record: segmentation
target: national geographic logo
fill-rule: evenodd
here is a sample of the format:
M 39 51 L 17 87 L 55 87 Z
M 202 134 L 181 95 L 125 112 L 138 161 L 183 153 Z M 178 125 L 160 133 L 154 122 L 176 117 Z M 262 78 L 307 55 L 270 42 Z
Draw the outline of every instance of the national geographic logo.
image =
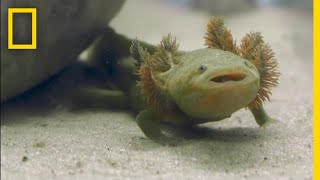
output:
M 8 8 L 8 49 L 37 49 L 37 12 L 36 8 Z M 14 24 L 14 14 L 31 14 L 31 34 L 32 38 L 31 39 L 31 43 L 24 43 L 22 44 L 14 43 Z

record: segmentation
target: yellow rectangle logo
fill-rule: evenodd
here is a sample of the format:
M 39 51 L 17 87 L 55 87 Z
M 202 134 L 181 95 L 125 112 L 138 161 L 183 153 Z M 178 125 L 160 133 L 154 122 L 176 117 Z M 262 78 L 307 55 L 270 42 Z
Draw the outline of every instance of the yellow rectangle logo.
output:
M 37 47 L 37 30 L 36 26 L 37 22 L 37 12 L 36 8 L 8 8 L 8 49 L 36 49 Z M 32 19 L 32 40 L 31 44 L 13 44 L 13 14 L 16 13 L 31 13 Z

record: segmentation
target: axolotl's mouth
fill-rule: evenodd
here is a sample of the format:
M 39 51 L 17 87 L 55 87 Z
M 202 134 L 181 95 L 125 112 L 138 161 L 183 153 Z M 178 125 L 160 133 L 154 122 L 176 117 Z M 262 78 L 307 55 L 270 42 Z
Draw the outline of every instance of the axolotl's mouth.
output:
M 246 78 L 246 74 L 239 72 L 236 72 L 232 73 L 227 73 L 219 75 L 217 75 L 211 78 L 210 81 L 217 83 L 222 83 L 230 81 L 240 81 L 245 79 Z

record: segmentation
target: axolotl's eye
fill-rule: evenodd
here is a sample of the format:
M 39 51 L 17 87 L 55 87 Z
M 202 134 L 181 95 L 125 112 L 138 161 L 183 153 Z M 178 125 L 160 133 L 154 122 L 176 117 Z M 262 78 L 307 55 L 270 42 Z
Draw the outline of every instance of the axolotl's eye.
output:
M 208 68 L 204 65 L 200 65 L 202 66 L 199 66 L 198 70 L 201 74 L 202 73 Z

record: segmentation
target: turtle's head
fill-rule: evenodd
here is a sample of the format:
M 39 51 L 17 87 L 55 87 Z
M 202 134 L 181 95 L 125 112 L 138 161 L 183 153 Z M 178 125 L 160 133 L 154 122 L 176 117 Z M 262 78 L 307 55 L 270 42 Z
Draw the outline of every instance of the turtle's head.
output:
M 181 63 L 171 69 L 167 81 L 169 92 L 180 109 L 186 114 L 192 117 L 203 119 L 210 119 L 227 117 L 238 110 L 249 105 L 256 97 L 259 89 L 259 74 L 255 66 L 250 62 L 230 52 L 217 49 L 208 48 L 184 53 L 181 57 Z

